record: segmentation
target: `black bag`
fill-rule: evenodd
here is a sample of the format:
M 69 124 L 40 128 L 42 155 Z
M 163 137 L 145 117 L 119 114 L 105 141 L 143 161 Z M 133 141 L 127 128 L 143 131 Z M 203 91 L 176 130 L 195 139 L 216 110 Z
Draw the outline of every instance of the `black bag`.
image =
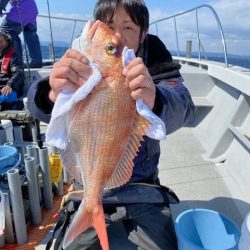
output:
M 60 211 L 59 214 L 58 218 L 54 226 L 53 232 L 48 242 L 47 241 L 46 250 L 50 250 L 56 235 L 56 239 L 54 245 L 54 250 L 56 250 L 60 249 L 60 246 L 63 240 L 66 230 L 70 224 L 73 219 L 75 213 L 76 213 L 81 202 L 81 200 L 66 200 L 63 205 L 63 206 Z
M 74 216 L 78 209 L 82 200 L 80 199 L 76 199 L 72 196 L 69 195 L 64 203 L 59 213 L 59 216 L 54 226 L 53 232 L 46 246 L 46 250 L 52 249 L 51 248 L 54 240 L 56 238 L 54 245 L 54 250 L 62 250 L 61 244 L 62 244 L 65 233 L 67 229 L 71 223 L 74 217 Z M 179 200 L 176 194 L 169 188 L 159 184 L 154 186 L 159 189 L 162 195 L 165 204 L 169 205 L 170 204 L 175 204 L 179 203 Z M 74 182 L 74 190 L 79 190 L 81 193 L 82 186 L 78 186 L 77 182 Z M 147 185 L 150 183 L 145 182 L 143 183 L 133 183 L 130 185 Z

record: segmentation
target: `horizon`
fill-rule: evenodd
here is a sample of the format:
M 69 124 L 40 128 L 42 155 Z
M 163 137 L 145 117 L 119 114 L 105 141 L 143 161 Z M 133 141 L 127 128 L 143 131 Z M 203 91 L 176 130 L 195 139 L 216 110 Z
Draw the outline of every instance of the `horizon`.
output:
M 54 41 L 54 47 L 58 48 L 62 48 L 67 49 L 68 47 L 67 43 L 62 41 Z M 250 58 L 250 54 L 248 55 L 241 55 L 230 53 L 228 53 L 228 56 L 240 57 L 245 58 Z M 211 55 L 213 54 L 215 56 L 217 55 L 224 56 L 224 53 L 222 52 L 217 52 L 207 51 L 206 54 L 210 54 Z M 41 46 L 44 47 L 48 47 L 51 42 L 49 41 L 43 41 L 42 43 L 41 41 Z M 184 54 L 187 52 L 184 50 L 179 50 L 180 54 Z M 169 50 L 172 54 L 172 52 L 176 52 L 177 54 L 177 51 L 172 49 L 173 50 Z M 199 52 L 197 51 L 192 51 L 192 53 L 196 54 Z

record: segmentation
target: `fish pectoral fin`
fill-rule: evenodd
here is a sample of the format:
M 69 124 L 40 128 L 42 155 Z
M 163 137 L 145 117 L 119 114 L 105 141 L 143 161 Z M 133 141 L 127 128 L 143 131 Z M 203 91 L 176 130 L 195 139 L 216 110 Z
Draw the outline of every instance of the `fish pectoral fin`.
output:
M 108 238 L 106 228 L 105 219 L 103 209 L 101 203 L 96 206 L 91 212 L 87 211 L 84 206 L 84 201 L 82 201 L 74 218 L 68 229 L 64 238 L 63 245 L 63 249 L 66 249 L 74 240 L 76 238 L 83 232 L 85 232 L 88 228 L 92 226 L 95 228 L 103 250 L 109 250 Z
M 138 153 L 140 145 L 141 145 L 141 141 L 143 141 L 143 136 L 145 135 L 145 131 L 150 125 L 149 121 L 144 118 L 137 113 L 132 130 L 130 137 L 128 141 L 127 147 L 124 153 L 123 157 L 120 162 L 116 169 L 112 175 L 109 179 L 106 185 L 106 188 L 112 188 L 120 186 L 124 184 L 129 181 L 129 180 L 132 175 L 132 173 L 134 165 L 133 160 Z
M 81 153 L 76 152 L 76 147 L 74 143 L 68 141 L 68 142 L 65 149 L 61 153 L 63 166 L 65 167 L 70 176 L 73 176 L 76 181 L 82 184 L 82 179 L 80 171 L 78 167 L 79 158 L 83 156 L 81 156 Z

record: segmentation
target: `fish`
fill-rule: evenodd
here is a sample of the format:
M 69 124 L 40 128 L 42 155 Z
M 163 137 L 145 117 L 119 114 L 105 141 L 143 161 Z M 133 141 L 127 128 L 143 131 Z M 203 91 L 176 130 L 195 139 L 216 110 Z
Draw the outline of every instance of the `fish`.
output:
M 101 74 L 101 80 L 85 98 L 76 103 L 69 113 L 69 120 L 67 140 L 67 146 L 62 155 L 63 161 L 69 171 L 77 181 L 83 184 L 84 188 L 84 196 L 77 212 L 64 237 L 63 246 L 64 250 L 81 233 L 85 231 L 90 227 L 94 227 L 97 233 L 102 249 L 109 250 L 109 245 L 105 222 L 105 218 L 102 203 L 102 194 L 104 189 L 109 189 L 121 186 L 128 182 L 132 175 L 134 165 L 133 160 L 138 153 L 139 148 L 144 137 L 145 131 L 150 125 L 149 121 L 137 113 L 135 100 L 131 96 L 131 92 L 128 87 L 125 78 L 122 73 L 123 68 L 122 57 L 122 53 L 124 46 L 118 36 L 104 23 L 100 21 L 96 21 L 88 30 L 86 37 L 84 54 L 88 57 L 97 68 Z

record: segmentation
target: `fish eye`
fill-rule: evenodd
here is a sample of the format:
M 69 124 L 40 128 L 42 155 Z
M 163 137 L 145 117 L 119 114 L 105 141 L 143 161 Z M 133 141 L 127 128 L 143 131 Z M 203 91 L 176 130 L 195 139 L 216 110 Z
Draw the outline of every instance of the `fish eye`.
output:
M 107 54 L 112 55 L 114 55 L 118 53 L 118 49 L 114 44 L 110 43 L 109 43 L 106 48 L 106 50 Z

